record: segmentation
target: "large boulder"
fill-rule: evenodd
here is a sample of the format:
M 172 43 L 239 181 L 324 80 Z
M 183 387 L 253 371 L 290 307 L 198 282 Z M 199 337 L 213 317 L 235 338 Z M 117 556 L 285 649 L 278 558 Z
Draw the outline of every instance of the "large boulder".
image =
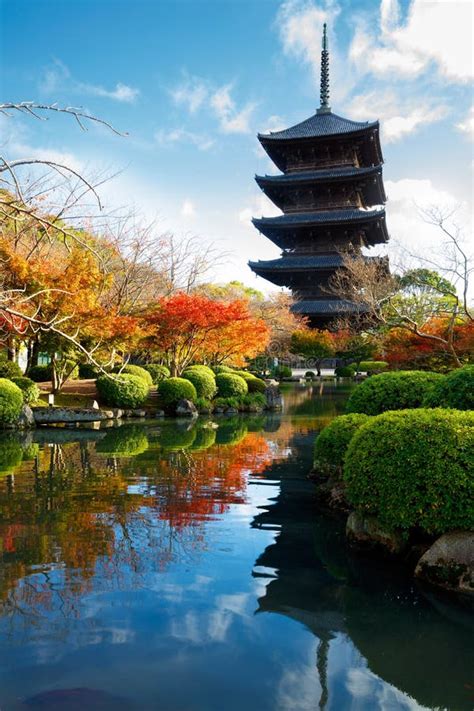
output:
M 177 416 L 196 417 L 198 416 L 198 412 L 195 405 L 191 400 L 186 399 L 182 399 L 177 402 L 175 413 Z
M 106 410 L 99 410 L 92 408 L 73 408 L 51 407 L 34 407 L 33 414 L 36 424 L 54 424 L 65 423 L 88 422 L 95 422 L 114 418 L 114 412 Z
M 390 531 L 382 527 L 379 521 L 373 516 L 365 516 L 358 512 L 354 511 L 349 514 L 346 525 L 346 535 L 350 543 L 358 547 L 366 549 L 372 549 L 392 555 L 400 555 L 407 547 L 407 542 L 400 532 L 394 531 Z
M 265 392 L 266 404 L 266 408 L 270 410 L 278 410 L 282 409 L 282 396 L 279 387 L 276 385 L 270 384 L 272 385 L 267 385 Z
M 444 589 L 474 595 L 474 531 L 454 531 L 441 535 L 419 560 L 415 570 L 415 576 L 419 579 Z
M 18 420 L 18 427 L 22 429 L 27 429 L 34 428 L 36 424 L 32 409 L 28 404 L 24 404 L 20 413 Z

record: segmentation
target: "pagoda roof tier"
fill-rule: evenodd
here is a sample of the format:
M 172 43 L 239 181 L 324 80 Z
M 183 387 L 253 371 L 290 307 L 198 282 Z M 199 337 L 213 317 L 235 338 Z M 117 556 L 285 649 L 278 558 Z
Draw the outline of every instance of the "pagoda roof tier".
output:
M 293 213 L 272 217 L 253 218 L 252 222 L 259 231 L 276 244 L 283 248 L 294 248 L 296 243 L 299 239 L 314 240 L 321 236 L 327 239 L 327 233 L 345 231 L 351 228 L 365 231 L 367 243 L 372 244 L 378 244 L 388 241 L 384 209 L 366 210 L 349 208 L 345 209 L 317 211 L 308 213 Z
M 307 316 L 316 315 L 323 315 L 336 316 L 342 313 L 357 313 L 365 310 L 364 308 L 348 300 L 336 299 L 323 299 L 319 300 L 302 300 L 298 301 L 291 306 L 291 312 Z
M 374 129 L 379 130 L 379 122 L 359 122 L 344 118 L 329 111 L 325 113 L 316 113 L 307 119 L 287 129 L 258 135 L 259 140 L 272 141 L 280 141 L 309 138 L 325 138 L 333 136 L 363 132 Z
M 326 255 L 284 255 L 277 259 L 269 260 L 249 261 L 249 265 L 255 272 L 282 271 L 289 271 L 293 272 L 299 270 L 331 270 L 343 266 L 343 257 L 339 254 L 335 253 Z
M 311 148 L 335 146 L 342 143 L 360 145 L 360 161 L 367 166 L 377 165 L 383 163 L 383 158 L 379 135 L 379 122 L 356 122 L 336 115 L 329 111 L 325 113 L 317 113 L 299 124 L 281 131 L 265 134 L 258 134 L 258 138 L 262 146 L 276 166 L 284 172 L 293 164 L 290 157 L 295 150 L 303 150 L 307 147 Z
M 366 202 L 371 205 L 384 203 L 386 199 L 382 177 L 382 165 L 368 167 L 354 167 L 332 168 L 323 170 L 298 172 L 278 175 L 255 176 L 256 183 L 278 207 L 284 204 L 287 189 L 321 188 L 329 183 L 334 184 L 350 184 L 363 186 L 363 192 Z

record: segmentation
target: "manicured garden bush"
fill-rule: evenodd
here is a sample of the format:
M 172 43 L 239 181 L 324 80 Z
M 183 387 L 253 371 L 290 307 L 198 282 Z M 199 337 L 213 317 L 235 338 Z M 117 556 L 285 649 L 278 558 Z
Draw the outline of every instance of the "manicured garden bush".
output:
M 95 448 L 97 452 L 105 455 L 117 457 L 130 457 L 135 456 L 144 452 L 148 449 L 148 440 L 146 430 L 138 425 L 125 425 L 125 426 L 109 429 L 103 439 L 98 441 Z
M 383 361 L 363 361 L 359 363 L 358 372 L 365 372 L 369 375 L 381 373 L 388 369 L 388 363 Z
M 142 365 L 143 369 L 150 373 L 154 384 L 156 385 L 163 380 L 170 377 L 170 371 L 168 367 L 164 365 L 151 363 Z
M 38 386 L 34 381 L 27 377 L 21 376 L 23 377 L 17 377 L 11 378 L 12 382 L 18 386 L 23 393 L 23 397 L 24 403 L 29 404 L 38 400 L 40 396 L 40 390 Z
M 213 409 L 223 408 L 224 409 L 232 408 L 237 410 L 241 407 L 242 403 L 242 398 L 234 397 L 218 397 L 213 400 L 212 406 L 213 404 Z
M 80 363 L 78 367 L 79 371 L 79 376 L 78 374 L 79 379 L 95 379 L 99 376 L 99 371 L 97 367 L 90 363 Z
M 217 375 L 217 374 L 224 373 L 231 373 L 235 372 L 234 369 L 228 366 L 222 365 L 218 365 L 212 367 L 213 372 Z
M 272 374 L 276 379 L 289 378 L 292 376 L 292 370 L 289 366 L 283 365 L 279 365 L 281 366 L 278 366 L 274 369 Z
M 338 377 L 352 377 L 354 376 L 356 371 L 356 367 L 353 363 L 349 365 L 341 366 L 337 366 L 335 369 L 335 375 Z
M 209 399 L 202 397 L 197 397 L 195 403 L 194 403 L 199 413 L 208 413 L 212 412 L 213 407 L 213 403 Z
M 338 416 L 331 423 L 325 427 L 317 437 L 315 441 L 314 456 L 314 468 L 321 471 L 342 471 L 345 455 L 350 442 L 355 432 L 371 418 L 368 415 L 360 413 L 353 413 L 351 414 Z
M 190 381 L 194 386 L 198 397 L 209 399 L 209 400 L 213 398 L 217 391 L 216 380 L 213 372 L 204 367 L 200 368 L 196 367 L 185 370 L 182 377 L 185 379 Z
M 232 373 L 221 373 L 216 376 L 216 383 L 218 391 L 218 395 L 221 397 L 233 397 L 240 398 L 248 393 L 248 386 L 246 381 L 241 377 Z
M 22 377 L 23 374 L 18 364 L 12 361 L 4 360 L 0 360 L 0 378 L 4 378 L 11 379 L 15 377 Z
M 249 393 L 258 393 L 262 394 L 265 393 L 267 387 L 265 383 L 262 379 L 255 377 L 246 380 Z
M 315 371 L 306 371 L 305 374 L 305 378 L 308 379 L 314 379 L 316 376 L 317 375 L 313 372 Z
M 24 400 L 22 391 L 16 384 L 9 380 L 4 378 L 0 378 L 0 426 L 16 422 L 21 412 Z
M 52 370 L 51 363 L 47 365 L 36 365 L 29 368 L 27 372 L 27 377 L 28 377 L 35 382 L 43 382 L 50 381 L 52 376 Z
M 158 389 L 159 398 L 164 408 L 175 408 L 179 400 L 186 399 L 195 402 L 197 398 L 197 394 L 195 386 L 187 379 L 175 377 L 171 377 L 161 382 Z
M 242 398 L 242 404 L 244 409 L 252 411 L 260 410 L 264 408 L 266 404 L 266 400 L 265 396 L 261 393 L 256 392 L 254 393 L 250 393 Z
M 150 388 L 153 384 L 152 376 L 147 370 L 139 366 L 132 364 L 128 364 L 124 366 L 117 366 L 113 372 L 116 373 L 133 375 L 139 377 L 143 379 Z
M 468 365 L 451 372 L 442 379 L 440 379 L 426 396 L 423 402 L 423 407 L 437 407 L 454 408 L 460 410 L 474 410 L 474 365 Z
M 346 412 L 358 412 L 370 415 L 376 415 L 388 410 L 396 410 L 421 407 L 424 400 L 435 384 L 443 380 L 444 376 L 440 374 L 422 371 L 399 371 L 375 375 L 365 380 L 357 386 L 350 396 L 346 408 Z
M 100 399 L 105 404 L 121 408 L 137 408 L 143 405 L 148 398 L 149 388 L 144 379 L 135 375 L 126 373 L 118 376 L 109 377 L 104 375 L 97 378 L 96 384 Z
M 349 501 L 360 511 L 377 517 L 383 526 L 393 530 L 418 528 L 430 534 L 437 534 L 456 529 L 474 529 L 474 413 L 437 409 L 420 409 L 385 413 L 370 420 L 359 428 L 352 438 L 345 457 L 344 473 Z
M 190 365 L 184 370 L 189 371 L 193 371 L 197 372 L 204 373 L 213 378 L 215 378 L 215 372 L 209 366 L 196 364 L 194 365 Z

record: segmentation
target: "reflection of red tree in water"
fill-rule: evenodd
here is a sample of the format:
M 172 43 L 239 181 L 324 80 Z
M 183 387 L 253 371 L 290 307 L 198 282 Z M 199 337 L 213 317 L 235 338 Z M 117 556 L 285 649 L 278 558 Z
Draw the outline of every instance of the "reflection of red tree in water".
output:
M 268 442 L 261 434 L 249 433 L 235 445 L 218 445 L 206 450 L 192 453 L 184 452 L 173 452 L 170 457 L 161 464 L 160 479 L 163 474 L 168 475 L 165 484 L 158 487 L 159 504 L 158 511 L 160 519 L 168 520 L 173 527 L 185 527 L 224 513 L 230 504 L 245 503 L 246 479 L 248 472 L 255 476 L 263 472 L 271 464 L 272 458 Z

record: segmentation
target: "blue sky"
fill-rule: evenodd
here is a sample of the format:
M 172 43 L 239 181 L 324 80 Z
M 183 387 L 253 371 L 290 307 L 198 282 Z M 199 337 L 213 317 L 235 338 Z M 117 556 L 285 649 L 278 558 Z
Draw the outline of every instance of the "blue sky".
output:
M 146 219 L 158 216 L 160 229 L 195 234 L 232 253 L 213 275 L 218 280 L 237 278 L 265 290 L 273 288 L 248 270 L 246 260 L 278 256 L 278 250 L 248 223 L 251 216 L 278 214 L 253 182 L 254 173 L 276 172 L 257 144 L 256 132 L 286 127 L 310 116 L 318 105 L 320 37 L 323 20 L 329 23 L 331 59 L 331 104 L 335 112 L 356 120 L 381 120 L 389 231 L 393 237 L 392 253 L 403 243 L 416 251 L 437 250 L 440 238 L 418 219 L 414 203 L 461 204 L 460 213 L 465 221 L 472 195 L 472 2 L 452 0 L 442 2 L 381 0 L 328 2 L 261 0 L 195 0 L 122 2 L 117 0 L 3 0 L 1 46 L 3 70 L 2 93 L 4 101 L 27 100 L 81 106 L 130 134 L 125 139 L 93 125 L 86 134 L 64 116 L 43 122 L 17 117 L 2 120 L 2 152 L 10 158 L 28 155 L 60 157 L 92 175 L 100 169 L 121 173 L 102 188 L 106 209 L 133 203 Z

